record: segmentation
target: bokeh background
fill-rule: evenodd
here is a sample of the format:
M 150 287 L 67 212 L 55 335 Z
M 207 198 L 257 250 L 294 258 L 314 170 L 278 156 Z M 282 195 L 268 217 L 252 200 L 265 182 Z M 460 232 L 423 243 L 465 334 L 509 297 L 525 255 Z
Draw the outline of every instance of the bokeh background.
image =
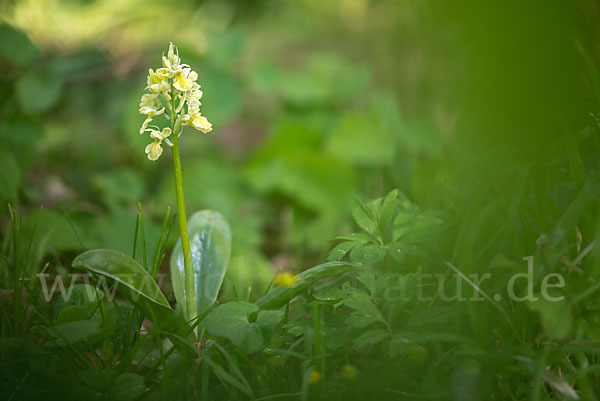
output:
M 499 252 L 517 260 L 530 253 L 537 236 L 550 228 L 590 172 L 598 169 L 597 145 L 600 86 L 592 71 L 600 56 L 599 5 L 592 1 L 467 1 L 383 0 L 291 1 L 25 0 L 0 3 L 0 203 L 12 202 L 24 209 L 23 227 L 35 235 L 39 258 L 58 272 L 66 272 L 74 255 L 84 249 L 103 247 L 131 253 L 138 201 L 143 205 L 147 243 L 153 248 L 167 207 L 176 210 L 170 153 L 151 163 L 143 152 L 148 139 L 137 134 L 142 118 L 137 111 L 148 67 L 156 67 L 171 41 L 179 47 L 182 58 L 198 72 L 204 94 L 202 111 L 215 126 L 210 136 L 187 130 L 182 137 L 184 180 L 188 213 L 208 207 L 227 216 L 233 230 L 233 257 L 224 286 L 224 297 L 234 289 L 245 291 L 250 286 L 259 295 L 279 269 L 299 271 L 325 259 L 333 237 L 356 230 L 350 212 L 354 196 L 367 201 L 397 188 L 422 209 L 442 210 L 446 222 L 454 225 L 447 235 L 460 240 L 448 248 L 469 272 Z M 580 164 L 563 163 L 573 148 L 589 149 Z M 535 229 L 521 229 L 524 220 Z

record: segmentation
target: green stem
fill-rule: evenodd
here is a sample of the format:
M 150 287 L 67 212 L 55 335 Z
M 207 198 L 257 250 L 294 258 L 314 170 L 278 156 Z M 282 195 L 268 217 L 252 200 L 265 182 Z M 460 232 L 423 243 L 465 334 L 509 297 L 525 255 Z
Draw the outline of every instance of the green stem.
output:
M 178 143 L 178 132 L 173 131 L 172 135 L 173 139 L 173 145 L 172 150 L 175 174 L 176 196 L 177 199 L 178 219 L 184 258 L 185 282 L 185 294 L 187 315 L 186 318 L 190 322 L 197 317 L 196 310 L 196 302 L 195 285 L 193 272 L 192 257 L 187 222 L 184 199 L 182 172 Z M 175 128 L 175 122 L 172 120 L 173 128 Z

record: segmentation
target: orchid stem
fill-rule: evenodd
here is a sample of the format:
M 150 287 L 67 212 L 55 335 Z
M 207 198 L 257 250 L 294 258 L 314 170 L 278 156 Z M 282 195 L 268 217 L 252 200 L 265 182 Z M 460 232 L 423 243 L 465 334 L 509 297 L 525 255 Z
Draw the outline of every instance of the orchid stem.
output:
M 184 198 L 182 172 L 178 143 L 178 138 L 179 132 L 173 131 L 173 145 L 172 150 L 175 175 L 176 194 L 178 215 L 178 220 L 181 238 L 184 258 L 185 284 L 186 319 L 191 323 L 197 317 L 196 310 L 196 299 L 192 260 L 192 256 L 188 230 Z M 173 129 L 176 121 L 172 121 Z

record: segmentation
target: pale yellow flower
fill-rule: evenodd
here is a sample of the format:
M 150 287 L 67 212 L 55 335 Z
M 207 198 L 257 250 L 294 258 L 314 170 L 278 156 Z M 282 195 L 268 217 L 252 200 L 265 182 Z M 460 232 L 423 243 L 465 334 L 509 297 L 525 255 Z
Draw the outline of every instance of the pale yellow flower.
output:
M 155 72 L 153 69 L 149 69 L 147 81 L 147 86 L 150 92 L 157 94 L 162 92 L 166 92 L 170 87 L 168 80 L 168 70 L 161 68 Z
M 163 153 L 163 149 L 161 145 L 161 142 L 157 141 L 156 141 L 146 146 L 145 151 L 149 160 L 154 161 L 158 159 L 162 154 Z
M 174 78 L 173 86 L 178 90 L 184 92 L 188 91 L 192 89 L 192 81 L 188 78 L 181 74 L 176 75 Z
M 159 95 L 155 93 L 151 94 L 144 94 L 141 99 L 139 107 L 139 113 L 152 117 L 162 114 L 165 110 L 164 107 L 160 108 L 158 97 Z
M 205 117 L 197 114 L 190 117 L 190 125 L 194 127 L 196 129 L 204 133 L 209 133 L 212 129 L 212 125 Z
M 161 131 L 155 130 L 151 130 L 150 135 L 155 141 L 146 146 L 145 152 L 150 160 L 154 161 L 158 159 L 163 153 L 162 142 L 164 140 L 172 133 L 171 129 L 167 127 Z
M 190 126 L 206 134 L 212 130 L 212 124 L 201 114 L 200 107 L 203 94 L 197 81 L 198 75 L 189 65 L 182 63 L 176 47 L 171 42 L 167 54 L 162 56 L 162 67 L 148 70 L 146 90 L 151 93 L 144 94 L 140 100 L 139 113 L 147 116 L 140 129 L 140 135 L 148 131 L 154 141 L 146 146 L 145 152 L 150 160 L 157 160 L 163 152 L 162 144 L 163 140 L 170 146 L 172 145 L 167 138 L 171 133 L 171 128 L 160 129 L 150 124 L 155 116 L 164 115 L 176 132 L 177 136 L 181 135 L 181 127 Z

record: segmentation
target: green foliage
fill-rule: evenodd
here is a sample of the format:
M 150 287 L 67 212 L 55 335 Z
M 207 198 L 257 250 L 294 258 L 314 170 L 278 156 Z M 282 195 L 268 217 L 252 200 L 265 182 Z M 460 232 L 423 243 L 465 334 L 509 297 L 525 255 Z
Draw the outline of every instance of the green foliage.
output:
M 188 230 L 191 244 L 194 279 L 196 291 L 196 300 L 197 314 L 202 315 L 211 307 L 217 298 L 229 263 L 231 248 L 231 233 L 228 223 L 220 213 L 208 210 L 193 213 L 188 220 Z M 171 255 L 171 280 L 175 296 L 186 317 L 185 273 L 180 239 L 175 246 Z
M 262 309 L 278 309 L 319 281 L 323 279 L 357 271 L 361 266 L 361 264 L 340 262 L 331 262 L 319 265 L 304 271 L 297 276 L 299 281 L 291 287 L 279 286 L 273 289 L 255 302 Z
M 399 195 L 398 190 L 393 190 L 384 198 L 378 198 L 366 204 L 356 199 L 352 211 L 352 215 L 356 223 L 365 233 L 356 233 L 349 235 L 335 238 L 336 241 L 342 241 L 329 252 L 328 260 L 340 260 L 347 256 L 351 261 L 369 264 L 377 263 L 385 259 L 397 262 L 402 262 L 406 256 L 425 256 L 424 247 L 432 245 L 442 232 L 444 225 L 443 221 L 433 212 L 426 212 L 422 213 L 404 197 Z
M 217 306 L 209 313 L 204 321 L 205 328 L 211 335 L 228 338 L 234 345 L 238 347 L 244 352 L 250 354 L 261 350 L 267 347 L 270 343 L 271 335 L 283 316 L 283 312 L 279 311 L 260 311 L 256 305 L 245 302 L 231 302 Z
M 74 259 L 72 265 L 76 268 L 83 269 L 114 281 L 118 284 L 117 290 L 158 327 L 162 330 L 180 333 L 187 337 L 190 331 L 182 317 L 173 310 L 162 292 L 150 274 L 134 260 L 126 255 L 114 250 L 99 249 L 85 252 Z
M 600 203 L 600 84 L 597 29 L 600 14 L 593 2 L 364 2 L 154 2 L 98 0 L 91 2 L 4 2 L 0 35 L 0 202 L 12 205 L 0 223 L 0 398 L 16 400 L 259 400 L 282 399 L 321 400 L 386 399 L 445 400 L 595 400 L 599 399 Z M 184 184 L 188 210 L 219 210 L 219 230 L 198 223 L 198 230 L 219 242 L 197 241 L 198 249 L 210 248 L 196 258 L 199 283 L 197 337 L 172 305 L 183 303 L 181 273 L 160 281 L 182 252 L 169 235 L 175 202 L 168 149 L 159 161 L 149 164 L 143 152 L 149 138 L 139 134 L 138 104 L 149 60 L 156 60 L 169 40 L 179 44 L 183 58 L 198 70 L 204 114 L 214 123 L 214 136 L 189 135 L 182 149 Z M 60 277 L 70 295 L 47 297 L 38 274 L 44 274 L 49 286 Z M 273 285 L 278 270 L 297 275 L 298 282 L 289 287 Z M 548 274 L 560 275 L 566 284 L 549 289 L 554 302 L 543 297 Z M 510 283 L 518 300 L 507 296 Z M 532 256 L 532 275 L 524 257 Z

